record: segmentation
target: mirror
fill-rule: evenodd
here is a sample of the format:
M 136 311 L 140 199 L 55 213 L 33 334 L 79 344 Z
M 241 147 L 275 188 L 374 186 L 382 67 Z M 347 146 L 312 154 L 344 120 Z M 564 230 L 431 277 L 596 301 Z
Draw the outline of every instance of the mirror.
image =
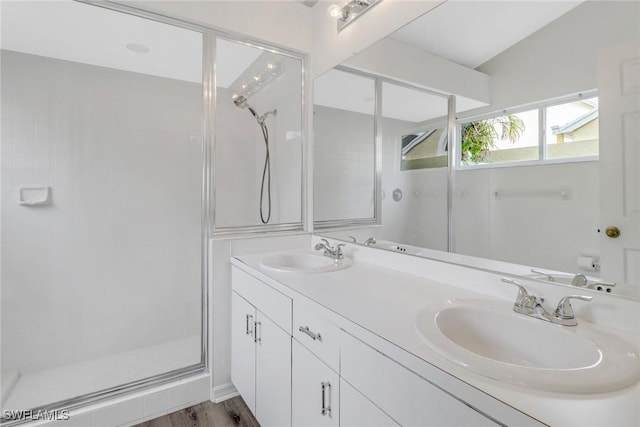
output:
M 562 284 L 571 283 L 579 273 L 587 277 L 589 286 L 604 282 L 601 291 L 638 299 L 637 279 L 607 285 L 608 276 L 600 277 L 599 264 L 604 240 L 601 217 L 601 195 L 601 164 L 594 149 L 597 145 L 598 105 L 597 51 L 629 40 L 640 39 L 639 5 L 625 2 L 520 2 L 510 5 L 487 2 L 447 2 L 342 64 L 375 73 L 377 65 L 383 79 L 409 80 L 407 68 L 398 66 L 393 74 L 389 64 L 374 64 L 366 58 L 367 50 L 395 46 L 397 51 L 413 52 L 409 60 L 420 70 L 421 55 L 438 56 L 438 69 L 415 85 L 457 95 L 457 131 L 464 139 L 470 124 L 490 124 L 496 133 L 500 133 L 502 119 L 525 124 L 520 136 L 514 139 L 494 137 L 495 146 L 475 148 L 463 145 L 463 158 L 457 160 L 452 191 L 452 253 L 445 253 L 447 238 L 447 167 L 435 159 L 445 154 L 441 130 L 446 127 L 446 102 L 439 115 L 397 129 L 381 123 L 382 182 L 379 195 L 382 200 L 380 226 L 367 229 L 333 231 L 330 236 L 363 242 L 369 237 L 377 238 L 376 247 Z M 456 74 L 462 68 L 487 75 L 490 80 L 491 101 L 484 106 L 471 102 L 465 88 L 457 91 L 440 84 L 437 75 L 448 67 Z M 456 37 L 449 37 L 442 22 L 457 22 Z M 604 20 L 620 23 L 613 32 L 606 30 L 600 23 Z M 469 153 L 485 149 L 488 156 L 475 158 Z M 382 110 L 388 105 L 383 86 Z M 583 37 L 579 40 L 569 35 L 579 33 Z
M 382 187 L 384 194 L 382 198 L 382 217 L 381 226 L 378 231 L 376 247 L 389 246 L 394 249 L 396 242 L 419 247 L 447 251 L 447 161 L 446 150 L 438 155 L 438 146 L 446 143 L 446 129 L 447 97 L 397 83 L 383 82 L 382 87 L 383 120 L 381 126 L 382 142 Z M 421 224 L 415 228 L 407 224 Z M 417 135 L 414 139 L 409 135 Z
M 344 69 L 334 69 L 314 80 L 314 220 L 316 228 L 347 223 L 370 223 L 375 221 L 375 190 L 376 186 L 375 167 L 375 79 L 362 74 Z

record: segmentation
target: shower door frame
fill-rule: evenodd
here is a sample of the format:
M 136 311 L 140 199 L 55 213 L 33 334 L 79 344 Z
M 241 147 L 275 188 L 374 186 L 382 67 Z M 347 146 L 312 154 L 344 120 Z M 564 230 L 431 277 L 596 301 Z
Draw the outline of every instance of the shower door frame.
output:
M 213 207 L 215 188 L 213 169 L 214 163 L 214 138 L 213 134 L 215 110 L 215 42 L 218 37 L 253 46 L 300 59 L 302 66 L 302 112 L 301 123 L 303 135 L 302 168 L 302 203 L 304 208 L 306 192 L 304 188 L 306 168 L 304 160 L 307 123 L 304 106 L 305 95 L 304 88 L 308 58 L 306 54 L 272 45 L 237 34 L 201 24 L 197 24 L 166 15 L 103 0 L 72 0 L 77 2 L 114 11 L 197 32 L 202 35 L 202 101 L 202 128 L 203 132 L 202 149 L 201 245 L 201 340 L 200 363 L 165 372 L 161 374 L 89 393 L 82 396 L 54 402 L 34 408 L 28 408 L 34 411 L 74 410 L 96 403 L 122 396 L 204 373 L 210 373 L 213 361 L 209 359 L 210 355 L 209 317 L 209 283 L 210 279 L 209 264 L 209 241 L 213 236 L 214 224 Z M 0 418 L 1 427 L 10 427 L 31 421 L 26 419 L 9 421 Z M 300 224 L 280 226 L 275 229 L 302 229 L 306 212 L 303 208 Z

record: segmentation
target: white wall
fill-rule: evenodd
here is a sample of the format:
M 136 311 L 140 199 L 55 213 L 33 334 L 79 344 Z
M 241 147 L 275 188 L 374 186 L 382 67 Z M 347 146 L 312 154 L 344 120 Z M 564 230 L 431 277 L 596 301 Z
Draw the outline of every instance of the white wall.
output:
M 581 255 L 599 255 L 599 236 L 597 231 L 599 221 L 598 162 L 575 163 L 503 168 L 479 169 L 458 171 L 456 177 L 456 195 L 454 203 L 455 252 L 463 254 L 577 273 L 577 257 Z M 521 192 L 570 189 L 571 197 L 566 200 L 559 196 L 535 196 L 517 195 Z M 494 191 L 516 191 L 512 197 L 494 197 Z
M 640 25 L 638 25 L 640 13 L 640 1 L 587 1 L 575 8 L 479 67 L 478 70 L 491 76 L 491 105 L 480 110 L 492 111 L 597 88 L 597 53 L 600 49 L 627 41 L 640 38 Z M 470 115 L 478 113 L 474 110 Z
M 26 373 L 200 334 L 200 220 L 202 139 L 201 112 L 201 85 L 2 50 L 2 369 L 17 369 Z M 18 204 L 18 188 L 48 186 L 52 187 L 52 204 L 29 208 Z

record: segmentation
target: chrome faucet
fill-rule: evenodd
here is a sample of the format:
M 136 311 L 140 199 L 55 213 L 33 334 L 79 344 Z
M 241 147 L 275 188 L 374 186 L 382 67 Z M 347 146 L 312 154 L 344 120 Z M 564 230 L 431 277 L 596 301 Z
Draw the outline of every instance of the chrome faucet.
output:
M 502 282 L 514 285 L 519 289 L 518 294 L 514 303 L 513 310 L 518 313 L 556 324 L 566 326 L 575 326 L 577 323 L 570 301 L 572 299 L 577 299 L 585 301 L 591 301 L 593 297 L 589 296 L 573 295 L 563 297 L 555 310 L 551 308 L 545 303 L 545 299 L 531 294 L 518 282 L 512 279 L 506 278 L 501 278 Z
M 337 261 L 343 259 L 344 255 L 342 251 L 342 247 L 346 244 L 339 244 L 335 247 L 332 247 L 329 242 L 325 239 L 321 239 L 321 242 L 315 245 L 314 248 L 316 250 L 323 250 L 323 255 L 331 258 Z
M 368 246 L 372 244 L 376 244 L 376 239 L 373 237 L 369 237 L 362 243 L 367 246 Z

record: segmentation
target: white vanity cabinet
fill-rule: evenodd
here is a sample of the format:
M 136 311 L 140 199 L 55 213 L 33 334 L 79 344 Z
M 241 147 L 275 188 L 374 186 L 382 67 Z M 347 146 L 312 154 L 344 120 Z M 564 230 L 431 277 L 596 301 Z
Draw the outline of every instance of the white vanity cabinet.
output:
M 411 426 L 435 426 L 439 427 L 452 426 L 497 427 L 498 424 L 423 378 L 417 375 L 380 352 L 343 331 L 341 339 L 341 377 L 359 391 L 378 407 L 402 425 Z
M 285 296 L 244 272 L 233 268 L 232 314 L 232 381 L 254 415 L 262 426 L 291 426 L 291 299 Z
M 389 426 L 465 426 L 484 427 L 503 425 L 542 426 L 538 421 L 442 371 L 348 319 L 349 313 L 337 313 L 275 280 L 268 278 L 261 281 L 244 271 L 245 266 L 238 262 L 233 268 L 232 381 L 262 426 L 316 426 L 320 427 Z
M 292 389 L 292 424 L 296 427 L 300 426 L 335 427 L 339 426 L 340 406 L 340 398 L 339 377 L 337 373 L 295 340 L 293 340 L 292 349 L 293 367 L 292 378 L 293 382 Z
M 340 354 L 339 342 L 340 338 L 340 329 L 327 318 L 325 310 L 317 304 L 302 298 L 296 298 L 293 310 L 293 338 L 292 351 L 293 369 L 292 376 L 293 380 L 292 393 L 292 421 L 294 426 L 339 426 L 340 404 L 339 374 Z
M 231 333 L 232 361 L 231 371 L 232 382 L 244 400 L 251 412 L 255 414 L 256 376 L 256 356 L 254 335 L 256 311 L 254 307 L 235 292 L 232 292 L 232 329 Z
M 341 406 L 340 417 L 340 423 L 342 427 L 393 427 L 399 425 L 372 402 L 342 378 L 340 380 L 340 402 Z

